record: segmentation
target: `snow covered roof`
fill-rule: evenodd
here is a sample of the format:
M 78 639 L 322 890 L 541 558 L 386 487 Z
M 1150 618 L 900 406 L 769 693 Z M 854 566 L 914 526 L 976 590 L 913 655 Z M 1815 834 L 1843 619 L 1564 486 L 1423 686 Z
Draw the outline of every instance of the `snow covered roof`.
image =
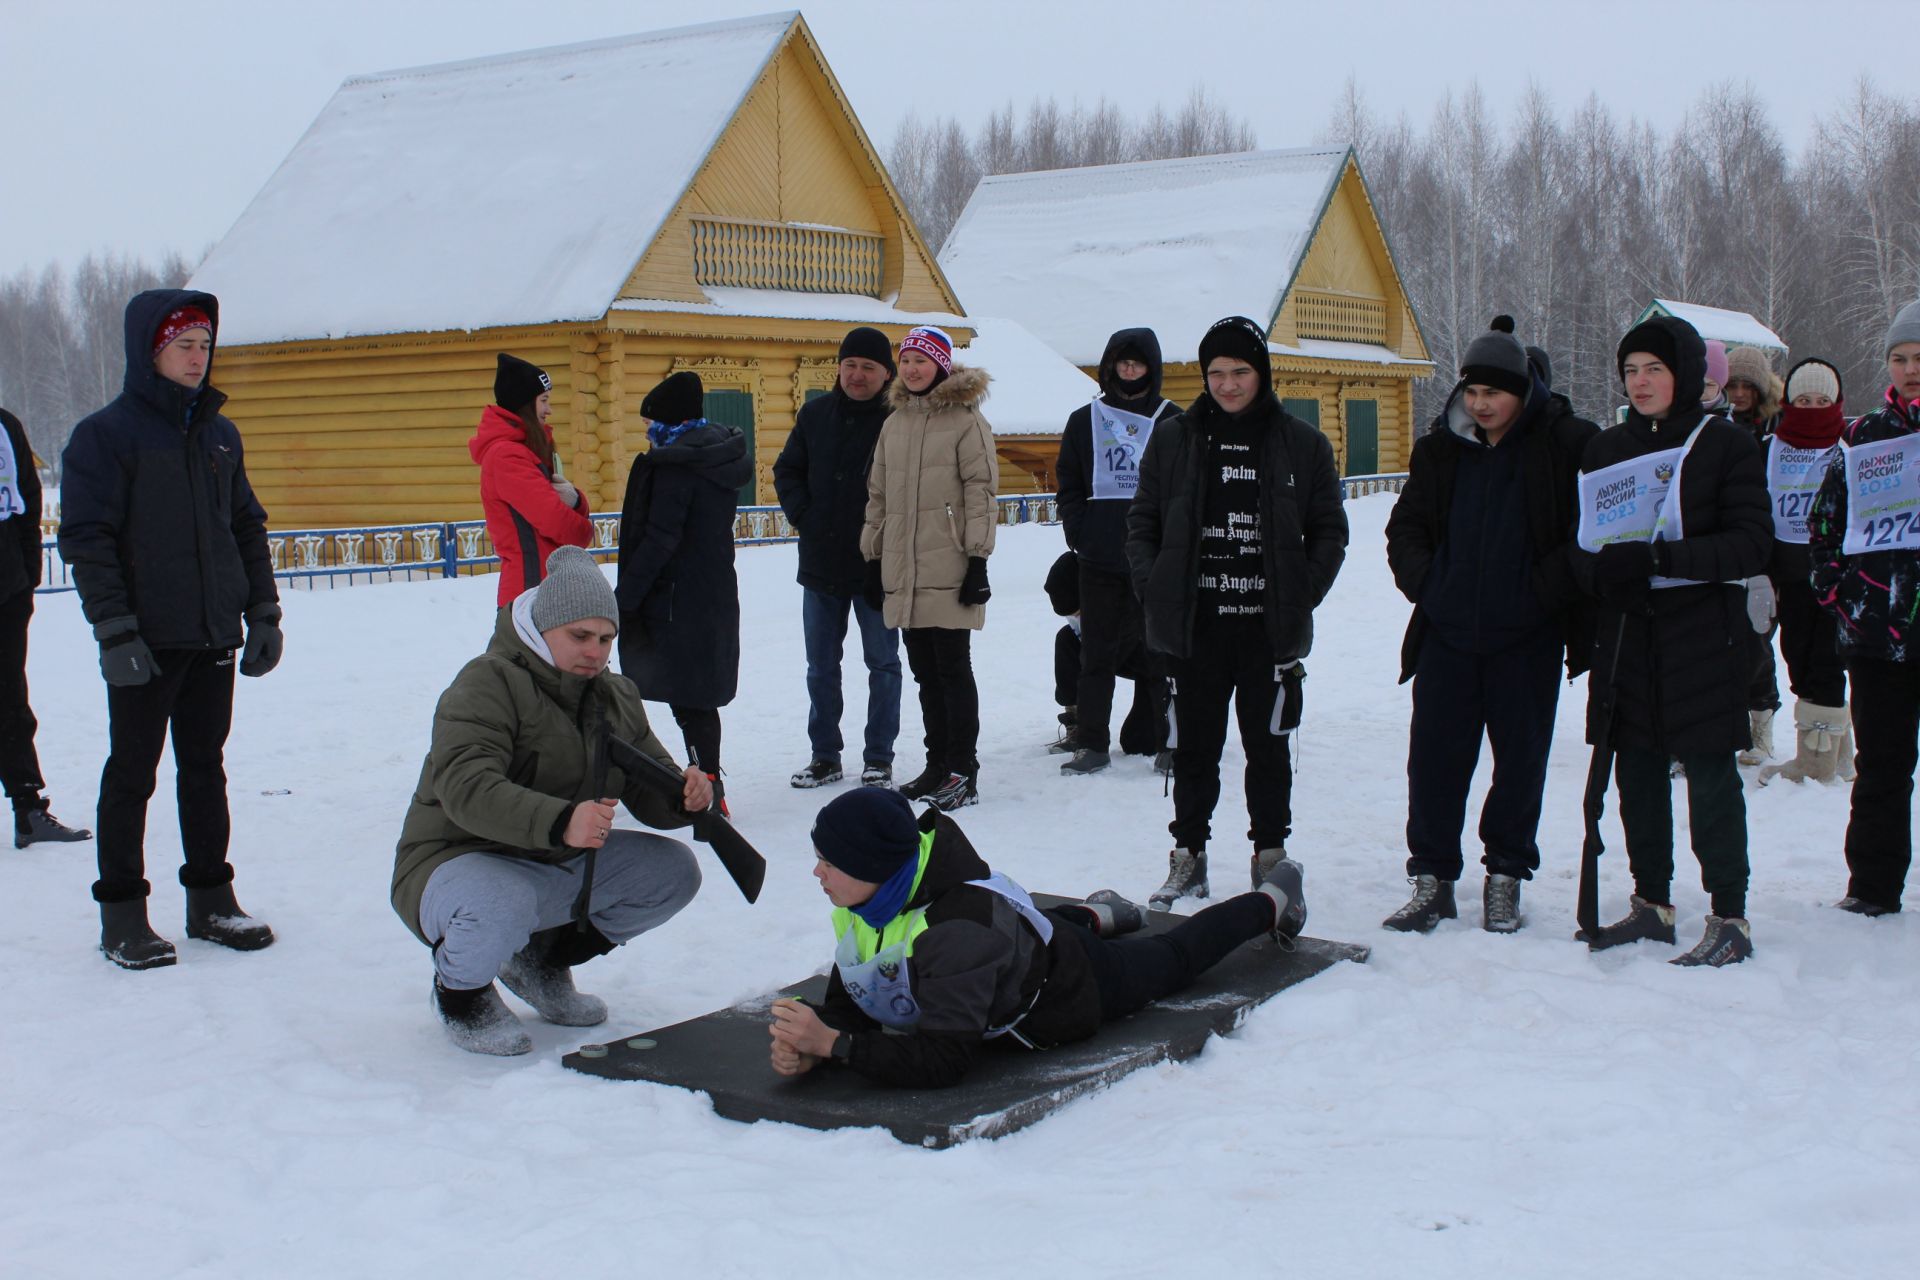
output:
M 364 334 L 475 329 L 602 317 L 799 15 L 788 12 L 353 78 L 344 82 L 296 146 L 193 277 L 192 286 L 221 296 L 224 345 Z
M 865 324 L 927 324 L 945 327 L 972 327 L 976 322 L 967 316 L 941 312 L 909 312 L 898 309 L 893 298 L 879 299 L 857 294 L 807 292 L 713 286 L 700 286 L 710 301 L 699 303 L 668 299 L 620 299 L 612 304 L 609 310 L 723 316 L 749 316 L 788 319 L 806 319 Z
M 982 412 L 996 435 L 1060 435 L 1069 414 L 1098 394 L 1098 383 L 1016 321 L 974 316 L 960 322 L 975 328 L 976 336 L 967 347 L 955 351 L 956 362 L 985 369 L 993 378 Z
M 1788 349 L 1784 340 L 1749 313 L 1666 299 L 1655 299 L 1636 321 L 1636 325 L 1656 313 L 1664 313 L 1683 320 L 1693 326 L 1704 339 L 1720 341 L 1729 348 L 1747 346 L 1784 352 Z
M 939 263 L 967 310 L 1014 317 L 1076 365 L 1096 365 L 1110 334 L 1121 327 L 1152 326 L 1168 362 L 1194 361 L 1205 328 L 1223 316 L 1241 313 L 1266 324 L 1276 315 L 1344 169 L 1350 151 L 1344 145 L 1211 156 L 989 177 L 981 181 L 939 255 Z

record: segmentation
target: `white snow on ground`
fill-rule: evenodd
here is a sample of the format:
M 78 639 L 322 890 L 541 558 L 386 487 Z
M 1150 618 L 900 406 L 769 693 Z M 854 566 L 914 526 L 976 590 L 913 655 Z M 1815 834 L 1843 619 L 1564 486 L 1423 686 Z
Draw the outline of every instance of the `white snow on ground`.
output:
M 386 905 L 392 847 L 439 691 L 491 629 L 491 579 L 287 593 L 287 659 L 268 679 L 242 681 L 229 757 L 240 900 L 281 934 L 271 951 L 244 956 L 182 939 L 173 797 L 164 772 L 148 826 L 154 921 L 182 945 L 178 968 L 125 974 L 96 952 L 91 845 L 0 850 L 0 945 L 9 979 L 0 1056 L 0 1274 L 10 1277 L 157 1276 L 755 1276 L 837 1272 L 981 1275 L 992 1264 L 1061 1275 L 1580 1276 L 1717 1274 L 1858 1277 L 1912 1274 L 1919 1142 L 1920 940 L 1911 917 L 1868 922 L 1837 912 L 1846 790 L 1783 783 L 1751 792 L 1756 959 L 1732 971 L 1681 971 L 1657 945 L 1592 956 L 1570 940 L 1583 772 L 1582 685 L 1564 693 L 1542 836 L 1547 868 L 1525 892 L 1526 930 L 1502 939 L 1479 931 L 1477 901 L 1431 937 L 1390 935 L 1377 922 L 1402 900 L 1406 690 L 1393 684 L 1405 610 L 1383 567 L 1384 495 L 1353 502 L 1353 553 L 1318 622 L 1292 848 L 1307 869 L 1312 934 L 1371 943 L 1375 953 L 1284 993 L 1190 1064 L 1146 1070 L 1010 1138 L 927 1153 L 874 1130 L 825 1133 L 718 1119 L 698 1094 L 577 1076 L 558 1057 L 590 1036 L 529 1021 L 537 1052 L 501 1062 L 454 1051 L 428 1012 L 429 960 Z M 747 667 L 725 727 L 737 821 L 775 860 L 762 903 L 749 909 L 705 853 L 708 884 L 687 913 L 581 974 L 627 1032 L 683 1019 L 806 975 L 829 955 L 826 907 L 809 876 L 808 817 L 825 797 L 786 786 L 807 753 L 793 548 L 787 545 L 741 552 Z M 959 815 L 989 859 L 1036 890 L 1146 892 L 1162 878 L 1170 804 L 1142 759 L 1068 782 L 1040 747 L 1051 735 L 1051 617 L 1039 587 L 1059 530 L 1003 530 L 988 628 L 976 641 L 984 704 L 982 804 Z M 30 665 L 56 813 L 89 822 L 105 735 L 105 701 L 76 599 L 41 599 Z M 1220 807 L 1216 885 L 1236 887 L 1244 817 L 1235 783 Z M 1685 852 L 1676 893 L 1690 943 L 1706 902 Z M 1611 817 L 1605 903 L 1610 916 L 1625 902 L 1625 866 Z M 910 684 L 901 768 L 920 764 Z

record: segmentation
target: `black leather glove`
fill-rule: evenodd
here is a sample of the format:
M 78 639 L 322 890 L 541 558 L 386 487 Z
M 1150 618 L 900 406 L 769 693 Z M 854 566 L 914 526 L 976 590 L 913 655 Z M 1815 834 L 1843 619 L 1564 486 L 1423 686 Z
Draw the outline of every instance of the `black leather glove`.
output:
M 1631 609 L 1641 602 L 1647 592 L 1650 579 L 1658 570 L 1657 551 L 1652 543 L 1622 542 L 1605 545 L 1596 554 L 1594 577 L 1598 593 L 1603 602 L 1615 608 Z
M 130 616 L 106 621 L 95 626 L 94 634 L 100 645 L 100 664 L 103 677 L 110 686 L 131 687 L 147 684 L 159 670 L 149 647 L 139 634 L 137 620 Z
M 284 645 L 283 633 L 278 625 L 282 615 L 278 605 L 263 605 L 247 611 L 248 631 L 238 670 L 243 676 L 254 677 L 263 676 L 273 670 L 281 658 Z
M 870 609 L 877 611 L 884 607 L 885 593 L 881 572 L 881 567 L 878 560 L 865 561 L 865 569 L 862 593 L 864 601 Z
M 968 560 L 968 566 L 958 593 L 959 603 L 968 606 L 984 605 L 990 599 L 991 593 L 988 579 L 986 558 L 972 555 Z

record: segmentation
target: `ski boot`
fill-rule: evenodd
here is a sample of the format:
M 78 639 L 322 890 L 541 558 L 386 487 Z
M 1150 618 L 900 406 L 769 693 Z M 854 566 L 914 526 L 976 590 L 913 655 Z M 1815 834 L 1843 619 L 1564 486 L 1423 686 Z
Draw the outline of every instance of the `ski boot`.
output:
M 977 773 L 951 773 L 941 785 L 925 796 L 928 803 L 938 809 L 949 812 L 978 802 Z
M 1670 961 L 1674 965 L 1689 967 L 1721 967 L 1742 962 L 1754 953 L 1749 923 L 1744 919 L 1719 916 L 1708 914 L 1702 939 L 1688 952 Z
M 1453 882 L 1433 875 L 1419 875 L 1410 879 L 1415 891 L 1407 903 L 1383 921 L 1383 927 L 1394 931 L 1426 933 L 1435 928 L 1440 920 L 1458 918 Z
M 1184 896 L 1206 899 L 1210 893 L 1207 875 L 1207 858 L 1204 850 L 1190 851 L 1183 848 L 1176 848 L 1169 853 L 1169 872 L 1163 884 L 1150 895 L 1148 906 L 1151 910 L 1168 911 L 1176 900 Z

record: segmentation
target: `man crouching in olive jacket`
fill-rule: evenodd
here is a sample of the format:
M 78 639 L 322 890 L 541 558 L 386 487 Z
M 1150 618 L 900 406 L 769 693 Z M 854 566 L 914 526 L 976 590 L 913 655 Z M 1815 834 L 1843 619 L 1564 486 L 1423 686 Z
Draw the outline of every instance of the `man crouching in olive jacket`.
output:
M 495 976 L 551 1023 L 594 1026 L 608 1017 L 605 1002 L 575 990 L 570 969 L 672 918 L 695 896 L 701 877 L 689 847 L 667 837 L 612 828 L 617 797 L 642 821 L 659 829 L 683 826 L 712 803 L 711 783 L 698 769 L 688 769 L 680 804 L 669 803 L 611 764 L 602 782 L 593 777 L 598 744 L 609 733 L 679 770 L 650 728 L 635 686 L 606 669 L 617 628 L 615 594 L 586 550 L 562 546 L 548 558 L 546 578 L 500 611 L 489 649 L 462 669 L 436 706 L 431 744 L 399 840 L 391 894 L 395 910 L 412 931 L 435 950 L 434 1004 L 453 1042 L 467 1051 L 505 1056 L 530 1052 L 531 1040 L 492 984 Z M 584 916 L 574 918 L 585 887 Z

